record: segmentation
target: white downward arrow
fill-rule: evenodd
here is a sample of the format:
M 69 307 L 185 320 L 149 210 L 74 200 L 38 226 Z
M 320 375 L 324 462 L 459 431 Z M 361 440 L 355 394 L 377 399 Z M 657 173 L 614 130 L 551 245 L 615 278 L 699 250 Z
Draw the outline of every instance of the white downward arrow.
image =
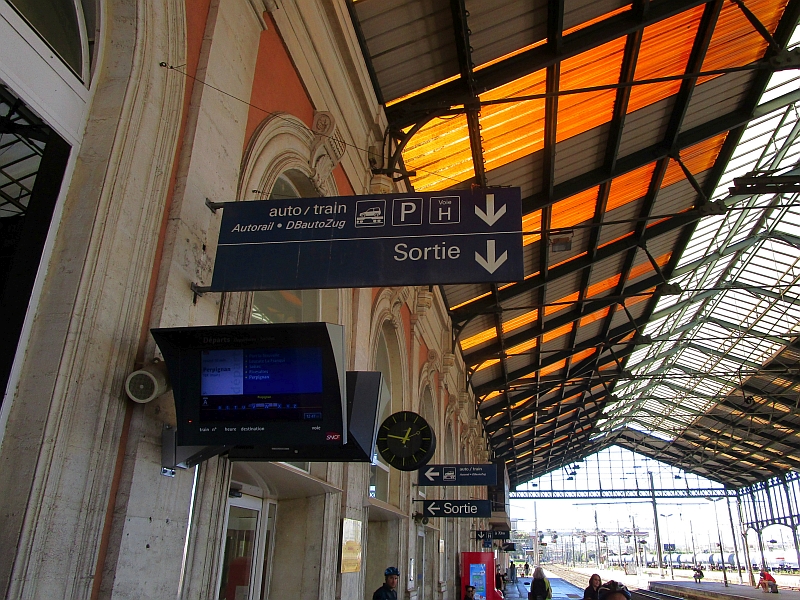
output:
M 434 471 L 433 467 L 430 467 L 424 474 L 429 480 L 430 481 L 434 481 L 434 478 L 439 476 L 441 474 L 437 471 Z
M 495 213 L 494 198 L 494 194 L 486 194 L 486 213 L 477 206 L 475 206 L 475 214 L 490 226 L 494 225 L 506 212 L 506 205 L 501 206 Z
M 487 249 L 486 253 L 487 255 L 485 259 L 476 251 L 475 254 L 475 260 L 490 273 L 494 273 L 496 269 L 500 267 L 507 259 L 508 255 L 506 250 L 498 257 L 496 257 L 496 253 L 495 240 L 487 240 Z
M 440 510 L 440 506 L 439 508 L 435 503 L 431 503 L 428 507 L 428 511 L 434 515 Z

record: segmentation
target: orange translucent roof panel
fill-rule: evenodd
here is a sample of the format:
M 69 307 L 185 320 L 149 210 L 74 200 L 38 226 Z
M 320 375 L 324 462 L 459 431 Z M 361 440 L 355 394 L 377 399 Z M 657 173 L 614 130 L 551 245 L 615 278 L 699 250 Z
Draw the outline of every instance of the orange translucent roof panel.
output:
M 417 170 L 417 176 L 412 179 L 412 184 L 417 191 L 431 190 L 449 186 L 474 176 L 474 171 L 466 115 L 459 115 L 452 117 L 434 119 L 423 127 L 409 142 L 402 154 L 408 168 Z
M 535 232 L 528 235 L 523 235 L 523 245 L 527 245 L 539 240 L 541 237 L 541 210 L 537 210 L 523 216 L 522 223 L 522 229 L 523 233 L 528 232 Z
M 655 167 L 655 162 L 644 166 L 619 176 L 612 180 L 606 207 L 607 212 L 633 201 L 643 198 L 648 192 Z
M 551 216 L 551 227 L 555 229 L 562 228 L 567 228 L 592 219 L 594 217 L 599 186 L 584 191 L 553 204 Z
M 587 291 L 586 298 L 590 299 L 617 286 L 621 275 L 617 274 L 599 282 L 592 284 Z M 509 320 L 503 323 L 503 332 L 507 333 L 532 322 L 538 317 L 538 311 L 534 310 Z M 496 338 L 496 328 L 490 328 L 461 341 L 462 349 L 466 350 L 479 344 Z M 548 315 L 556 313 L 569 307 L 571 302 L 577 302 L 579 295 L 575 292 L 558 300 L 554 303 L 545 307 L 545 314 Z M 628 277 L 629 282 L 654 270 L 649 261 L 644 261 L 632 267 Z M 512 348 L 507 352 L 510 354 L 518 354 L 529 350 L 536 346 L 535 338 Z M 655 258 L 658 267 L 664 267 L 671 257 L 671 253 L 667 253 Z M 485 368 L 500 361 L 493 360 L 482 363 L 481 368 Z M 544 338 L 545 342 L 555 338 L 548 334 Z M 640 296 L 645 300 L 649 296 Z
M 636 66 L 634 79 L 639 80 L 676 75 L 685 73 L 704 8 L 705 7 L 701 5 L 649 26 L 644 31 Z M 677 93 L 681 85 L 681 80 L 636 86 L 631 89 L 627 110 L 628 114 Z
M 767 47 L 767 42 L 753 27 L 739 8 L 732 2 L 724 2 L 713 33 L 711 41 L 702 66 L 702 71 L 745 65 L 755 61 L 762 57 Z M 787 0 L 747 0 L 746 6 L 770 32 L 774 33 L 787 4 Z M 699 79 L 699 84 L 711 77 Z
M 562 91 L 618 83 L 626 38 L 621 37 L 561 62 L 559 87 Z M 616 94 L 615 90 L 600 91 L 566 95 L 559 97 L 558 108 L 557 142 L 562 141 L 589 130 L 611 120 Z
M 727 136 L 727 132 L 720 134 L 681 151 L 680 154 L 681 159 L 689 171 L 694 175 L 698 174 L 711 168 L 716 161 L 723 144 Z M 676 161 L 671 159 L 662 182 L 661 187 L 666 187 L 686 178 L 685 174 L 680 166 Z
M 501 166 L 543 148 L 544 140 L 545 101 L 541 99 L 486 106 L 481 108 L 480 120 L 482 131 L 485 163 L 488 170 Z M 546 71 L 542 69 L 480 95 L 482 101 L 511 98 L 528 95 L 545 93 L 545 83 Z

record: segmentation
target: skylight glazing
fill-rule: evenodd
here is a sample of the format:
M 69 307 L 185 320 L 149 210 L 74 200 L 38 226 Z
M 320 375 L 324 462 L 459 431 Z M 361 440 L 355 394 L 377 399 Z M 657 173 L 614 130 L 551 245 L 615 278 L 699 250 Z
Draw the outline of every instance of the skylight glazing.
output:
M 746 175 L 800 175 L 800 104 L 795 103 L 750 122 L 711 200 L 723 202 L 729 208 L 725 215 L 704 218 L 699 224 L 671 280 L 684 290 L 679 296 L 663 296 L 645 332 L 654 342 L 637 349 L 627 361 L 631 376 L 620 381 L 597 428 L 599 435 L 627 426 L 670 441 L 685 431 L 698 417 L 756 373 L 792 339 L 800 335 L 800 194 L 730 195 L 735 179 Z M 762 104 L 797 89 L 797 71 L 775 73 L 761 100 Z M 794 33 L 792 47 L 798 44 L 798 31 Z

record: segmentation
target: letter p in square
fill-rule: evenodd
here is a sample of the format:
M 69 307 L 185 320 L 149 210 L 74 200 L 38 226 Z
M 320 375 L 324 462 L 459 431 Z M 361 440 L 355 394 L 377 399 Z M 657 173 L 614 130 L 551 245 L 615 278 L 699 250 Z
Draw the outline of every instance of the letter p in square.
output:
M 392 222 L 394 226 L 422 225 L 423 217 L 423 198 L 399 198 L 393 200 L 393 217 Z

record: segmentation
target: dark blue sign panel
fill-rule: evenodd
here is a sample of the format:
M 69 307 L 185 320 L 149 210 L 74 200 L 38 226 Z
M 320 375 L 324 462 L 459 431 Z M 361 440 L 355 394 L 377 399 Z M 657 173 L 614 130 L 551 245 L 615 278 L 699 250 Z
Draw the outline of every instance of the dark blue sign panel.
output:
M 423 516 L 432 517 L 463 518 L 491 518 L 491 501 L 487 500 L 427 500 L 423 502 Z
M 418 472 L 418 485 L 423 486 L 457 486 L 480 485 L 497 485 L 496 464 L 450 464 L 432 465 L 428 464 Z
M 487 539 L 494 540 L 506 540 L 510 539 L 510 530 L 476 530 L 476 540 L 483 540 Z
M 224 204 L 211 291 L 233 291 L 386 286 L 520 281 L 523 277 L 521 202 L 518 187 L 483 190 L 237 202 Z

